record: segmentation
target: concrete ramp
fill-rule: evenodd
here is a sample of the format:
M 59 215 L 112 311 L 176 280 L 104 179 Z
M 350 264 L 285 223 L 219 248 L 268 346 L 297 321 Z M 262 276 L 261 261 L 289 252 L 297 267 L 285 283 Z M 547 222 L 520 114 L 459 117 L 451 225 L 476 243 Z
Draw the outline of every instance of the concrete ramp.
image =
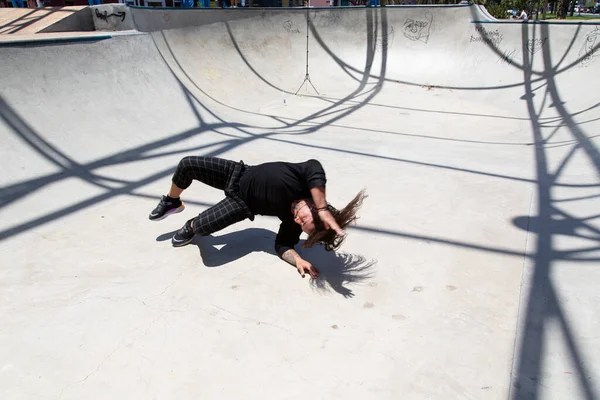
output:
M 477 6 L 383 7 L 377 8 L 180 10 L 130 8 L 135 34 L 112 34 L 53 42 L 0 43 L 0 164 L 4 173 L 0 179 L 0 397 L 80 399 L 304 398 L 327 399 L 597 399 L 600 356 L 597 296 L 600 279 L 600 181 L 598 77 L 600 25 L 494 22 Z M 183 194 L 187 210 L 160 222 L 149 222 L 148 215 L 166 191 L 178 160 L 190 154 L 222 157 L 254 164 L 275 160 L 298 161 L 320 159 L 328 175 L 327 200 L 340 208 L 364 187 L 369 195 L 341 251 L 334 254 L 315 248 L 298 251 L 322 273 L 320 280 L 301 279 L 295 269 L 274 256 L 273 244 L 279 220 L 262 216 L 234 225 L 183 248 L 171 248 L 170 237 L 191 217 L 223 199 L 223 193 L 197 183 Z
M 73 33 L 89 35 L 89 32 L 104 31 L 130 31 L 134 29 L 130 11 L 127 5 L 113 3 L 89 7 L 78 6 L 29 9 L 0 9 L 0 39 L 4 42 L 9 41 L 30 40 L 37 34 Z M 44 40 L 55 35 L 46 35 L 37 38 Z
M 85 13 L 80 13 L 81 10 L 85 10 L 85 7 L 79 6 L 71 6 L 69 7 L 53 7 L 33 9 L 25 8 L 4 8 L 0 9 L 0 35 L 14 34 L 21 35 L 34 34 L 60 22 L 64 21 L 62 25 L 73 27 L 75 21 L 77 24 L 77 30 L 81 31 L 93 29 L 91 25 L 87 24 L 86 18 L 81 18 Z

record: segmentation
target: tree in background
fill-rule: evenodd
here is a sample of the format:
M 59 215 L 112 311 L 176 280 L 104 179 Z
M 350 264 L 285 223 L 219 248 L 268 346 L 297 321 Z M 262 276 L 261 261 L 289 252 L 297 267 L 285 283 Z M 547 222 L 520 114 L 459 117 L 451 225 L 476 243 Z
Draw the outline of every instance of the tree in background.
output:
M 560 19 L 565 19 L 569 8 L 570 0 L 562 0 L 558 2 L 557 13 L 557 18 Z
M 509 10 L 521 10 L 525 9 L 530 16 L 532 7 L 529 0 L 475 0 L 476 4 L 484 5 L 488 11 L 494 18 L 499 19 L 506 19 L 512 16 L 506 12 Z
M 570 4 L 570 16 L 572 17 L 574 16 L 575 6 L 576 6 L 575 1 L 572 1 Z

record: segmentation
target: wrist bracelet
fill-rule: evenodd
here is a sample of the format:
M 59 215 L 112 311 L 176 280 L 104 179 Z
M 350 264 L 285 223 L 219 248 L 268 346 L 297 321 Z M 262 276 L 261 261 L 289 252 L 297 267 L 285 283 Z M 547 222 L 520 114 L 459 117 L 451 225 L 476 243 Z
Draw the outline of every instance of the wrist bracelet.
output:
M 328 210 L 328 206 L 324 206 L 326 207 L 317 208 L 318 213 L 320 211 L 326 211 Z

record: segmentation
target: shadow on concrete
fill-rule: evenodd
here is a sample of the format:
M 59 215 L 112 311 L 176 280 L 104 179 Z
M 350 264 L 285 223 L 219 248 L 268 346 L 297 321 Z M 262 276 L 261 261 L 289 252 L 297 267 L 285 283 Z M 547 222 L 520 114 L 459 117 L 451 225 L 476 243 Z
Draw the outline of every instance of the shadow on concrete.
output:
M 77 12 L 78 10 L 63 9 L 62 7 L 47 7 L 39 9 L 34 9 L 4 24 L 0 25 L 0 34 L 14 34 L 19 32 L 57 13 L 64 13 L 66 17 Z
M 284 128 L 297 126 L 302 123 L 320 117 L 326 112 L 331 110 L 333 106 L 305 118 L 288 124 L 274 132 L 257 135 L 249 132 L 248 129 L 261 128 L 227 122 L 205 107 L 203 109 L 222 122 L 214 124 L 206 124 L 197 112 L 200 127 L 184 132 L 107 157 L 89 164 L 78 165 L 56 149 L 50 147 L 3 101 L 0 105 L 0 113 L 13 129 L 37 151 L 52 162 L 62 166 L 62 172 L 5 187 L 2 191 L 2 204 L 6 204 L 41 188 L 49 183 L 72 176 L 77 176 L 87 181 L 101 186 L 107 190 L 106 194 L 19 226 L 0 232 L 0 240 L 17 233 L 90 205 L 118 194 L 132 194 L 132 190 L 157 179 L 163 178 L 172 173 L 173 167 L 160 172 L 140 182 L 116 182 L 125 184 L 121 188 L 108 187 L 105 182 L 111 179 L 91 173 L 93 169 L 125 162 L 131 162 L 161 155 L 145 155 L 149 151 L 187 139 L 209 130 L 218 132 L 220 128 L 234 128 L 248 137 L 227 140 L 215 145 L 218 148 L 205 155 L 217 156 L 221 153 L 256 139 L 277 140 L 286 143 L 336 151 L 368 157 L 372 157 L 470 173 L 481 174 L 492 177 L 510 179 L 526 182 L 535 182 L 527 179 L 452 167 L 441 165 L 374 155 L 366 153 L 324 147 L 284 140 L 276 139 L 273 136 L 279 133 L 288 133 Z M 314 122 L 315 125 L 297 133 L 311 133 L 331 124 L 336 119 L 355 111 L 368 104 L 377 92 L 373 92 L 369 97 L 345 110 L 343 114 L 324 122 Z M 370 32 L 367 38 L 367 72 L 376 50 L 377 24 L 373 22 L 373 13 L 369 10 L 367 15 Z M 343 105 L 350 100 L 366 85 L 368 73 L 365 73 L 359 84 L 359 88 L 352 94 L 338 101 L 336 105 Z M 181 87 L 190 102 L 190 107 L 195 110 L 193 101 L 202 106 L 202 102 L 188 90 L 185 84 L 179 80 Z M 203 91 L 177 62 L 178 67 L 198 90 Z M 188 152 L 201 150 L 202 146 L 191 149 L 182 149 L 167 154 L 173 154 L 177 152 L 184 154 Z M 385 57 L 385 38 L 382 38 L 382 57 Z M 587 187 L 596 185 L 575 185 L 563 184 L 568 187 Z M 313 29 L 316 40 L 324 46 L 317 32 Z M 385 9 L 381 22 L 385 25 Z M 53 157 L 48 154 L 58 153 L 58 157 Z M 171 55 L 176 61 L 176 57 L 171 50 Z M 169 67 L 174 66 L 165 59 Z M 42 145 L 36 145 L 34 141 L 39 141 Z M 386 63 L 382 61 L 383 69 Z
M 185 74 L 195 88 L 210 99 L 218 104 L 240 112 L 268 117 L 272 118 L 283 125 L 279 128 L 289 134 L 306 134 L 314 132 L 327 126 L 334 126 L 335 121 L 366 106 L 377 106 L 395 109 L 428 113 L 435 113 L 506 119 L 527 120 L 527 118 L 459 112 L 403 107 L 373 103 L 373 98 L 379 93 L 384 82 L 388 80 L 385 75 L 385 70 L 387 55 L 387 35 L 380 34 L 387 31 L 386 9 L 376 10 L 366 9 L 365 13 L 368 27 L 366 41 L 367 55 L 364 69 L 360 70 L 347 64 L 336 55 L 334 51 L 325 44 L 316 28 L 312 23 L 308 24 L 312 37 L 340 67 L 342 71 L 351 71 L 361 74 L 361 79 L 356 79 L 359 84 L 356 90 L 343 98 L 338 98 L 308 95 L 328 102 L 332 105 L 304 118 L 295 120 L 273 115 L 266 115 L 237 108 L 224 103 L 205 92 L 201 88 L 177 61 L 177 57 L 171 49 L 166 38 L 162 32 L 162 40 L 178 68 Z M 278 91 L 284 90 L 272 83 L 255 68 L 251 65 L 239 46 L 231 28 L 227 22 L 225 24 L 231 41 L 240 57 L 252 73 L 268 86 Z M 381 43 L 382 68 L 379 74 L 372 74 L 370 69 L 379 50 L 377 43 Z M 329 121 L 318 122 L 312 122 L 320 118 L 326 117 L 333 114 L 338 114 Z M 599 103 L 591 107 L 572 114 L 578 115 L 592 110 L 600 106 Z M 303 124 L 314 124 L 314 126 L 293 130 Z M 369 94 L 363 101 L 356 101 L 352 99 Z M 477 90 L 484 90 L 495 89 L 489 87 L 476 87 Z M 315 15 L 319 12 L 326 12 L 326 10 L 315 10 L 310 12 Z M 501 57 L 501 51 L 497 48 L 492 49 Z M 586 121 L 578 122 L 581 124 L 596 120 L 593 118 Z M 365 91 L 367 85 L 375 85 L 370 89 Z M 522 81 L 512 86 L 522 86 Z M 455 89 L 468 90 L 464 86 Z M 431 139 L 437 139 L 430 136 L 422 136 Z M 444 89 L 443 85 L 434 87 Z M 537 75 L 544 75 L 541 70 Z M 381 22 L 377 19 L 381 14 Z M 307 13 L 307 19 L 312 14 Z M 376 81 L 369 81 L 372 77 Z M 264 135 L 264 139 L 271 135 Z M 286 124 L 285 120 L 292 121 Z M 575 63 L 568 67 L 574 67 Z M 544 81 L 543 76 L 539 80 Z
M 597 229 L 587 222 L 592 216 L 577 218 L 560 208 L 551 191 L 557 187 L 581 188 L 600 187 L 598 183 L 558 183 L 562 168 L 552 172 L 549 165 L 546 145 L 552 134 L 544 136 L 547 121 L 541 118 L 542 107 L 537 108 L 533 98 L 544 90 L 560 116 L 559 126 L 568 128 L 574 140 L 566 144 L 574 146 L 560 165 L 566 165 L 580 152 L 586 155 L 596 173 L 596 180 L 600 174 L 600 159 L 598 150 L 572 116 L 597 108 L 598 104 L 578 112 L 568 112 L 555 81 L 556 75 L 586 60 L 584 56 L 561 68 L 552 65 L 549 49 L 551 39 L 543 49 L 544 71 L 533 71 L 526 46 L 529 39 L 528 24 L 523 24 L 523 65 L 515 65 L 523 70 L 524 81 L 508 85 L 488 87 L 442 87 L 447 89 L 466 90 L 493 90 L 511 87 L 523 87 L 525 91 L 522 99 L 526 102 L 532 126 L 532 143 L 536 162 L 537 180 L 531 180 L 410 160 L 406 160 L 283 140 L 272 137 L 304 123 L 315 123 L 294 133 L 301 134 L 313 133 L 358 110 L 371 102 L 381 90 L 381 83 L 385 81 L 386 45 L 382 46 L 382 69 L 378 75 L 372 74 L 371 67 L 376 47 L 374 41 L 378 25 L 371 10 L 367 10 L 369 30 L 367 41 L 367 61 L 356 89 L 347 96 L 336 100 L 329 106 L 302 119 L 286 123 L 275 131 L 257 135 L 249 130 L 262 128 L 226 122 L 204 106 L 204 110 L 220 120 L 218 124 L 206 124 L 198 114 L 199 124 L 197 128 L 125 151 L 88 164 L 78 164 L 47 143 L 4 102 L 0 102 L 0 115 L 16 133 L 44 158 L 61 167 L 61 172 L 2 188 L 2 204 L 18 199 L 52 182 L 74 176 L 103 188 L 107 192 L 0 232 L 0 240 L 121 194 L 133 195 L 134 190 L 171 174 L 175 166 L 157 172 L 141 180 L 132 182 L 119 181 L 120 187 L 109 186 L 110 179 L 92 173 L 95 168 L 143 159 L 148 151 L 181 141 L 209 130 L 217 131 L 222 128 L 233 128 L 247 137 L 224 140 L 204 156 L 215 156 L 258 139 L 275 140 L 291 144 L 399 162 L 403 162 L 536 184 L 539 207 L 532 216 L 519 216 L 514 219 L 515 225 L 528 230 L 535 240 L 535 251 L 525 256 L 533 262 L 529 293 L 523 293 L 523 313 L 520 329 L 523 338 L 515 354 L 515 365 L 511 385 L 513 399 L 538 399 L 542 372 L 543 340 L 549 321 L 558 321 L 570 355 L 576 369 L 576 376 L 586 399 L 596 399 L 596 389 L 588 378 L 593 367 L 583 357 L 581 347 L 560 303 L 551 276 L 553 264 L 557 260 L 597 261 L 597 259 L 580 257 L 598 248 Z M 305 255 L 308 260 L 321 269 L 323 280 L 339 293 L 348 297 L 352 294 L 344 285 L 350 282 L 359 282 L 370 277 L 372 265 L 359 256 L 328 253 L 316 247 Z M 216 243 L 199 251 L 211 266 L 223 265 L 254 251 L 271 252 L 273 232 L 260 230 L 251 234 L 252 240 L 240 233 L 227 238 L 215 237 Z M 388 234 L 411 240 L 429 240 L 450 245 L 523 257 L 521 252 L 475 245 L 454 240 L 426 237 L 398 232 L 386 232 L 366 227 L 357 227 L 377 233 Z M 597 242 L 587 248 L 571 250 L 563 257 L 552 247 L 558 235 L 581 238 L 581 228 L 588 230 L 585 239 Z M 182 89 L 192 105 L 192 100 L 203 105 L 180 80 Z M 316 29 L 311 27 L 312 36 L 321 46 L 326 47 Z M 571 200 L 594 200 L 596 195 L 574 195 Z M 363 101 L 352 103 L 357 96 L 365 94 L 366 86 L 374 84 Z M 205 94 L 179 64 L 178 69 L 184 72 L 197 90 Z M 225 242 L 225 248 L 213 249 L 218 241 Z M 549 37 L 548 25 L 542 25 L 542 33 Z M 499 58 L 505 55 L 488 43 Z M 385 9 L 382 9 L 382 26 L 385 26 Z M 323 290 L 319 283 L 315 281 L 315 290 Z M 327 121 L 319 122 L 314 120 L 328 116 Z M 181 149 L 182 155 L 192 149 Z M 406 84 L 421 85 L 413 82 L 402 82 Z M 600 48 L 599 44 L 591 50 L 596 51 Z M 341 67 L 347 67 L 338 59 Z M 172 69 L 173 63 L 166 62 Z
M 521 293 L 522 314 L 519 322 L 520 344 L 515 350 L 515 363 L 511 380 L 511 399 L 539 399 L 544 370 L 543 355 L 549 352 L 543 347 L 550 324 L 557 322 L 575 371 L 573 375 L 577 380 L 585 399 L 597 399 L 596 391 L 590 378 L 593 368 L 583 356 L 581 346 L 561 304 L 553 278 L 552 270 L 557 260 L 600 261 L 597 257 L 584 257 L 588 253 L 600 249 L 600 230 L 587 222 L 599 216 L 575 217 L 554 200 L 553 188 L 557 186 L 566 167 L 579 152 L 585 154 L 598 180 L 600 176 L 600 152 L 572 119 L 574 114 L 569 113 L 561 96 L 555 78 L 558 73 L 558 65 L 553 66 L 550 54 L 551 39 L 543 50 L 545 90 L 541 104 L 536 107 L 534 100 L 533 76 L 527 44 L 529 40 L 529 31 L 525 23 L 522 28 L 524 89 L 525 93 L 521 99 L 526 101 L 532 127 L 537 178 L 537 191 L 538 207 L 536 215 L 516 217 L 513 221 L 515 225 L 528 231 L 535 241 L 535 251 L 531 256 L 533 264 L 530 271 L 526 268 L 524 274 L 530 278 L 529 293 Z M 560 116 L 561 124 L 575 138 L 568 144 L 573 147 L 564 155 L 554 172 L 544 143 L 555 134 L 556 129 L 544 138 L 544 125 L 540 118 L 548 99 Z M 589 247 L 558 251 L 554 249 L 558 236 L 565 236 L 596 242 Z M 541 36 L 550 39 L 549 25 L 540 25 Z M 596 196 L 577 196 L 579 201 L 592 199 Z
M 275 233 L 269 230 L 260 228 L 249 228 L 242 230 L 217 236 L 213 235 L 199 237 L 195 237 L 192 243 L 198 246 L 203 263 L 207 267 L 216 267 L 225 265 L 255 252 L 259 252 L 276 255 L 274 248 L 275 238 Z
M 208 267 L 217 267 L 225 265 L 235 261 L 255 252 L 261 252 L 276 255 L 274 248 L 275 239 L 276 235 L 273 231 L 261 228 L 248 228 L 243 230 L 219 235 L 216 233 L 205 236 L 196 235 L 190 244 L 198 246 L 199 252 L 205 266 Z M 172 237 L 178 230 L 174 230 L 160 235 L 156 238 L 156 242 L 161 242 L 170 241 Z
M 377 52 L 376 45 L 378 32 L 376 14 L 370 10 L 366 15 L 367 28 L 365 69 L 356 89 L 344 98 L 337 100 L 327 107 L 306 117 L 291 123 L 287 123 L 272 117 L 283 124 L 278 133 L 301 135 L 313 133 L 325 127 L 366 106 L 381 90 L 385 78 L 387 63 L 387 36 L 381 39 L 383 50 L 381 54 L 382 59 L 380 73 L 377 78 L 376 82 L 369 82 L 370 70 Z M 193 87 L 193 89 L 220 105 L 242 112 L 246 112 L 223 103 L 206 93 L 180 63 L 165 34 L 161 31 L 160 35 L 153 35 L 154 42 L 164 60 L 171 69 L 175 78 L 179 80 L 182 86 L 187 86 L 177 76 L 176 70 L 181 72 Z M 233 45 L 240 57 L 252 73 L 266 85 L 280 92 L 284 91 L 270 82 L 252 66 L 242 51 L 228 23 L 225 23 Z M 290 129 L 300 125 L 329 115 L 333 115 L 329 120 L 315 123 L 315 125 L 291 132 Z M 310 30 L 317 42 L 322 46 L 326 46 L 315 27 L 309 22 Z M 345 102 L 368 93 L 369 95 L 362 100 L 349 105 Z M 381 22 L 383 29 L 387 29 L 387 20 L 385 10 L 383 10 Z M 277 133 L 266 133 L 259 135 L 261 138 L 267 138 Z M 366 92 L 364 90 L 368 84 L 376 85 Z M 245 130 L 241 129 L 246 134 L 256 136 Z M 218 118 L 215 114 L 211 113 L 214 117 Z M 328 48 L 328 53 L 333 53 Z M 197 98 L 198 103 L 203 103 Z M 342 62 L 338 58 L 337 62 Z
M 173 74 L 178 80 L 182 89 L 199 121 L 199 127 L 179 134 L 125 151 L 85 165 L 78 164 L 47 142 L 14 111 L 4 100 L 0 100 L 0 115 L 20 138 L 43 157 L 61 169 L 61 171 L 51 175 L 13 184 L 2 189 L 2 204 L 7 204 L 32 193 L 53 182 L 75 176 L 85 181 L 104 188 L 106 192 L 65 208 L 0 232 L 0 241 L 13 235 L 51 221 L 119 194 L 131 194 L 133 190 L 172 174 L 174 166 L 139 181 L 122 183 L 118 188 L 106 184 L 107 178 L 96 176 L 90 171 L 94 169 L 124 162 L 132 162 L 147 158 L 146 153 L 153 149 L 172 144 L 210 130 L 218 133 L 220 128 L 233 128 L 247 135 L 246 137 L 226 140 L 218 144 L 218 148 L 204 155 L 215 156 L 254 140 L 276 135 L 281 132 L 270 132 L 259 135 L 252 134 L 246 128 L 260 128 L 229 123 L 220 118 L 190 92 L 173 70 Z M 330 120 L 308 128 L 305 133 L 312 133 L 331 122 L 356 111 L 369 102 L 372 97 L 376 95 L 376 90 L 362 102 L 346 109 L 343 113 L 339 113 Z M 207 112 L 223 123 L 205 124 L 194 105 L 194 100 Z M 197 89 L 201 90 L 181 66 L 163 34 L 164 42 L 177 66 Z M 369 65 L 374 55 L 373 46 L 367 46 Z M 336 106 L 331 106 L 321 112 L 305 120 L 321 117 L 323 113 L 329 111 Z M 364 88 L 367 78 L 365 78 L 354 93 L 349 98 L 358 93 Z M 382 76 L 385 75 L 385 62 L 382 62 Z M 373 30 L 373 21 L 369 18 L 369 25 Z M 163 56 L 166 62 L 172 69 L 173 65 Z M 184 153 L 193 149 L 184 149 L 179 152 Z M 372 41 L 371 33 L 368 40 Z M 343 104 L 345 99 L 338 103 Z
M 366 283 L 375 276 L 375 270 L 376 260 L 367 261 L 364 256 L 355 254 L 347 253 L 342 251 L 332 252 L 325 251 L 323 247 L 317 246 L 300 252 L 303 257 L 320 271 L 320 275 L 318 279 L 310 279 L 311 286 L 316 292 L 321 294 L 328 293 L 332 290 L 346 298 L 352 298 L 354 294 L 350 286 L 351 285 Z
M 27 230 L 33 227 L 53 220 L 110 198 L 120 194 L 134 195 L 133 190 L 174 173 L 175 165 L 142 180 L 136 181 L 117 180 L 94 173 L 93 171 L 100 168 L 152 158 L 161 155 L 147 155 L 148 152 L 191 138 L 204 132 L 222 127 L 235 126 L 235 124 L 209 124 L 158 140 L 85 164 L 79 164 L 71 158 L 52 145 L 30 126 L 0 97 L 0 118 L 34 151 L 47 161 L 59 168 L 59 172 L 2 187 L 0 193 L 0 207 L 3 207 L 21 198 L 40 190 L 50 184 L 73 177 L 77 177 L 88 183 L 103 188 L 106 192 L 66 208 L 0 232 L 0 241 L 13 235 Z M 227 140 L 220 143 L 191 148 L 185 148 L 168 154 L 180 153 L 185 154 L 200 149 L 218 147 L 204 155 L 217 154 L 226 151 L 238 144 L 239 140 Z M 117 183 L 118 186 L 108 184 Z
M 337 152 L 393 161 L 410 164 L 437 168 L 454 171 L 462 172 L 491 177 L 512 180 L 520 182 L 532 183 L 536 183 L 536 180 L 488 172 L 479 171 L 465 168 L 461 168 L 445 165 L 418 161 L 394 157 L 379 155 L 375 155 L 367 153 L 356 151 L 340 149 L 332 147 L 316 145 L 270 137 L 265 137 L 264 139 L 285 143 L 293 144 L 299 146 L 328 150 L 333 152 Z M 580 184 L 558 183 L 555 185 L 565 187 L 576 187 L 583 188 L 600 186 L 596 184 Z
M 365 282 L 374 276 L 374 267 L 377 261 L 367 261 L 364 256 L 342 252 L 335 253 L 326 251 L 320 246 L 315 246 L 310 249 L 301 249 L 305 241 L 301 240 L 297 247 L 303 258 L 308 261 L 320 271 L 320 278 L 310 280 L 311 287 L 317 292 L 322 294 L 333 291 L 347 298 L 353 297 L 353 292 L 349 285 Z M 196 236 L 190 244 L 198 246 L 200 256 L 205 267 L 221 267 L 254 253 L 264 253 L 277 256 L 274 247 L 276 233 L 270 230 L 259 228 L 249 228 L 242 230 L 220 235 Z M 155 239 L 160 242 L 169 241 L 176 231 L 172 231 L 160 235 Z M 282 266 L 288 265 L 282 260 Z

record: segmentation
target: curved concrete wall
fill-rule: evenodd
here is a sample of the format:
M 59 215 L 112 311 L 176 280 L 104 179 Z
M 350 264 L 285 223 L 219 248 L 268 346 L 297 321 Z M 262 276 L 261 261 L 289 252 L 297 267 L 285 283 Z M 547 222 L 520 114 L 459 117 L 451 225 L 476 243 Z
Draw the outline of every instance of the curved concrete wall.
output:
M 314 9 L 307 10 L 174 10 L 130 8 L 133 23 L 142 32 L 63 39 L 59 42 L 24 41 L 0 44 L 0 301 L 1 398 L 18 398 L 29 392 L 62 399 L 232 398 L 396 399 L 556 399 L 593 398 L 600 381 L 599 321 L 597 317 L 599 173 L 598 24 L 493 22 L 475 6 Z M 195 184 L 185 193 L 186 211 L 158 224 L 146 219 L 168 187 L 175 165 L 185 155 L 219 156 L 252 164 L 275 160 L 321 159 L 328 175 L 327 200 L 341 205 L 366 186 L 369 195 L 340 255 L 313 248 L 302 254 L 322 271 L 322 279 L 310 284 L 271 253 L 279 221 L 267 217 L 241 223 L 187 248 L 172 249 L 168 239 L 187 219 L 222 199 L 222 192 Z M 307 32 L 310 83 L 306 82 Z
M 437 7 L 406 7 L 309 9 L 308 59 L 312 82 L 325 93 L 338 94 L 354 90 L 357 80 L 369 84 L 436 86 L 457 89 L 485 89 L 519 87 L 526 78 L 536 81 L 550 73 L 568 91 L 573 86 L 569 82 L 596 63 L 600 41 L 597 24 L 539 24 L 490 21 L 476 6 L 441 6 Z M 228 10 L 220 13 L 215 10 L 154 10 L 133 8 L 133 19 L 138 30 L 152 33 L 161 52 L 171 52 L 193 78 L 210 88 L 214 81 L 207 81 L 199 71 L 206 69 L 228 71 L 224 74 L 235 83 L 240 76 L 258 92 L 271 89 L 295 91 L 296 80 L 304 78 L 307 44 L 307 12 L 303 9 L 259 10 Z M 220 92 L 236 90 L 236 84 L 218 88 Z M 590 74 L 588 78 L 594 81 L 598 78 Z

